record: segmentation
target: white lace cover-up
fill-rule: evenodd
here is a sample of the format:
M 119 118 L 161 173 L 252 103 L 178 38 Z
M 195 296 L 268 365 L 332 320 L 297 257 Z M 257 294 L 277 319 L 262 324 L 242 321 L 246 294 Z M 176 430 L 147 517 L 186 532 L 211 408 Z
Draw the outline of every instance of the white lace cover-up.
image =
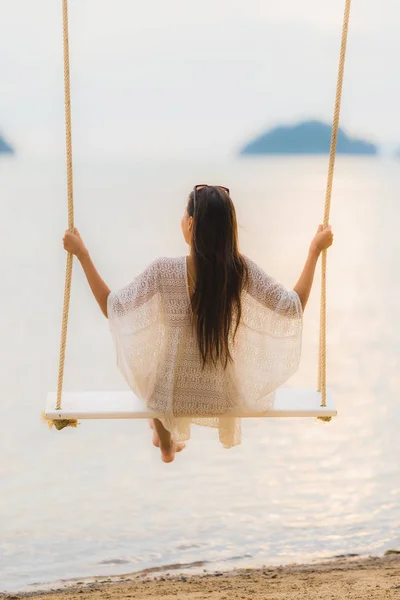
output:
M 266 274 L 253 262 L 246 258 L 249 271 L 248 283 L 242 294 L 242 317 L 235 340 L 231 345 L 232 361 L 227 368 L 207 366 L 203 369 L 192 321 L 192 312 L 188 286 L 186 257 L 158 259 L 123 289 L 108 296 L 108 318 L 117 353 L 117 364 L 131 389 L 147 406 L 163 415 L 163 423 L 177 441 L 189 440 L 191 423 L 219 428 L 220 441 L 227 449 L 241 442 L 240 419 L 229 415 L 233 410 L 244 409 L 261 412 L 273 407 L 274 393 L 298 368 L 301 353 L 302 311 L 300 300 L 296 292 L 288 290 Z

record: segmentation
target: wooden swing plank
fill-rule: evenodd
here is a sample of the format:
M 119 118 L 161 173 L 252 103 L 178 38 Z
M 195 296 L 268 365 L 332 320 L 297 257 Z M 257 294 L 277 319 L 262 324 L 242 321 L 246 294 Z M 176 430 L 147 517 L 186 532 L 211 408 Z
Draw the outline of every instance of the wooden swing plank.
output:
M 162 414 L 156 413 L 146 408 L 141 400 L 136 397 L 129 391 L 75 391 L 77 392 L 64 392 L 61 410 L 56 410 L 56 393 L 49 393 L 47 397 L 47 403 L 45 415 L 48 420 L 79 419 L 131 419 L 162 418 Z M 314 389 L 296 388 L 281 388 L 277 391 L 273 409 L 260 413 L 237 411 L 228 414 L 231 416 L 250 418 L 313 417 L 335 417 L 337 414 L 331 393 L 328 389 L 326 407 L 321 407 L 321 394 Z

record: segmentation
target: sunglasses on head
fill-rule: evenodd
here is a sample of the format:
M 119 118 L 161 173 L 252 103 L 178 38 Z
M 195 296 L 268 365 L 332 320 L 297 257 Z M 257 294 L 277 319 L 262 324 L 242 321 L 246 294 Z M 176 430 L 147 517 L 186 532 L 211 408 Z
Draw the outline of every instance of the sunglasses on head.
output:
M 199 184 L 201 185 L 196 185 L 193 190 L 194 198 L 193 196 L 194 205 L 196 202 L 196 193 L 202 189 L 209 187 L 212 187 L 206 184 Z M 222 190 L 229 196 L 230 195 L 230 191 L 229 188 L 222 186 L 212 186 Z

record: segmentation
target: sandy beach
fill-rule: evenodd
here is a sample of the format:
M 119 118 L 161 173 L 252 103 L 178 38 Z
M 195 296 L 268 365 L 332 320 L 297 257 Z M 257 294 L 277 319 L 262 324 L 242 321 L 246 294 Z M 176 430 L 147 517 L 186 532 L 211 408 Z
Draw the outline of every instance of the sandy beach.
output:
M 116 578 L 99 578 L 89 581 L 63 582 L 61 586 L 45 593 L 39 592 L 28 594 L 0 594 L 0 598 L 6 600 L 33 597 L 37 600 L 83 600 L 87 599 L 94 600 L 106 599 L 110 600 L 135 599 L 157 600 L 161 598 L 168 600 L 178 599 L 183 600 L 288 600 L 335 600 L 339 599 L 354 600 L 397 600 L 400 596 L 400 553 L 390 552 L 382 558 L 374 557 L 363 559 L 347 557 L 337 559 L 333 561 L 315 564 L 240 570 L 224 573 L 207 573 L 195 576 L 165 573 L 161 575 L 147 571 L 136 574 L 120 576 Z

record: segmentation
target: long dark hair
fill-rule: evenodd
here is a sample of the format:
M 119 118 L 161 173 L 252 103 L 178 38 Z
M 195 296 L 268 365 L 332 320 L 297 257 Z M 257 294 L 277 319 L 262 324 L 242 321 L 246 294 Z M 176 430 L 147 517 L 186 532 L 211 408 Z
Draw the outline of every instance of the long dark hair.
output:
M 234 340 L 240 321 L 242 312 L 241 297 L 243 288 L 247 281 L 248 273 L 246 262 L 239 252 L 237 223 L 235 207 L 228 193 L 219 187 L 205 186 L 190 194 L 187 209 L 188 215 L 193 217 L 192 250 L 196 277 L 192 306 L 198 343 L 204 367 L 207 363 L 215 366 L 221 362 L 225 369 L 232 358 L 230 350 L 230 341 Z

